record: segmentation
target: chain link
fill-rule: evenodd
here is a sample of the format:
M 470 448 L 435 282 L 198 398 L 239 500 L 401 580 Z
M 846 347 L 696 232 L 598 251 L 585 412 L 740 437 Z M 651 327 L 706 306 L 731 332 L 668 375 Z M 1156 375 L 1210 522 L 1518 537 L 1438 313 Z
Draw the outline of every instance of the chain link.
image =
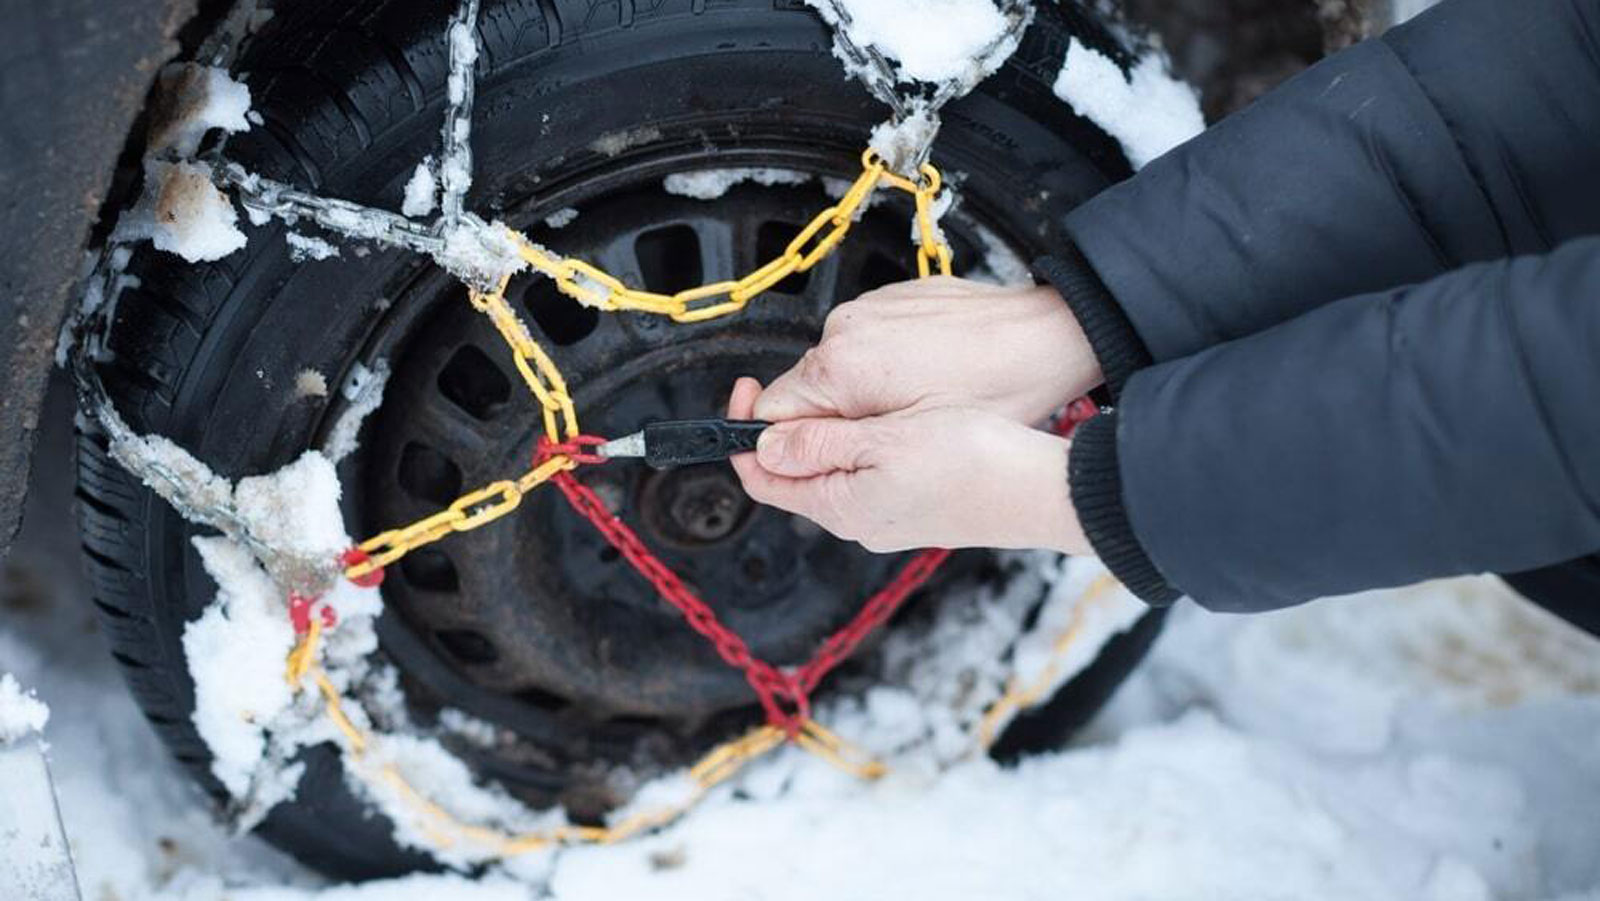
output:
M 884 765 L 811 718 L 810 694 L 930 578 L 950 554 L 938 549 L 920 552 L 843 627 L 824 641 L 810 661 L 789 671 L 762 660 L 572 472 L 581 465 L 605 462 L 592 449 L 604 439 L 581 434 L 572 398 L 562 374 L 505 298 L 511 274 L 522 263 L 554 281 L 560 292 L 599 310 L 641 312 L 692 324 L 733 314 L 787 277 L 813 269 L 844 241 L 874 192 L 884 186 L 912 195 L 918 275 L 951 274 L 952 252 L 937 223 L 942 176 L 927 160 L 927 144 L 893 167 L 869 147 L 861 156 L 861 172 L 836 202 L 816 215 L 774 259 L 741 277 L 665 294 L 636 289 L 585 261 L 558 256 L 497 223 L 489 224 L 461 208 L 470 178 L 471 72 L 453 31 L 475 24 L 479 0 L 465 0 L 453 23 L 449 52 L 453 80 L 464 81 L 459 96 L 454 86 L 443 132 L 442 217 L 431 225 L 384 210 L 301 191 L 212 156 L 213 176 L 219 187 L 232 189 L 252 216 L 271 215 L 293 224 L 303 219 L 336 233 L 428 255 L 467 283 L 469 302 L 489 319 L 510 350 L 518 373 L 539 406 L 543 429 L 530 470 L 515 479 L 503 479 L 465 493 L 438 513 L 370 538 L 341 554 L 336 569 L 356 585 L 375 587 L 387 567 L 421 546 L 495 522 L 517 509 L 525 495 L 550 481 L 729 664 L 743 672 L 768 722 L 710 751 L 688 771 L 693 788 L 684 802 L 632 815 L 609 827 L 567 825 L 515 836 L 463 821 L 416 789 L 392 763 L 366 772 L 387 785 L 427 820 L 416 826 L 443 847 L 464 839 L 506 856 L 555 845 L 617 842 L 675 820 L 749 761 L 788 741 L 865 780 L 882 776 Z M 122 462 L 154 487 L 188 518 L 213 525 L 248 546 L 291 591 L 288 607 L 298 640 L 285 661 L 285 677 L 298 693 L 309 681 L 322 696 L 326 714 L 360 768 L 374 737 L 346 713 L 341 692 L 322 669 L 317 655 L 324 633 L 336 623 L 333 609 L 320 601 L 330 566 L 285 559 L 255 537 L 233 509 L 193 499 L 184 474 L 150 460 L 126 459 Z M 973 86 L 953 79 L 914 101 L 900 94 L 894 68 L 876 48 L 856 46 L 840 27 L 839 46 L 854 61 L 872 93 L 892 108 L 896 122 L 925 113 L 936 125 L 939 106 Z M 105 317 L 92 317 L 78 329 L 73 361 L 80 394 L 111 432 L 113 450 L 135 438 L 117 418 L 93 370 L 91 344 Z M 1058 672 L 1053 666 L 1033 685 L 1012 685 L 984 718 L 985 745 L 1005 716 L 1037 700 Z M 1008 27 L 977 59 L 978 70 L 986 71 L 1028 23 L 1032 8 L 1023 0 L 1001 0 Z M 1074 624 L 1058 642 L 1058 652 L 1076 635 L 1082 610 L 1074 609 Z M 476 258 L 486 255 L 501 272 L 486 275 Z M 849 25 L 848 12 L 834 3 L 840 26 Z
M 441 846 L 467 839 L 504 856 L 573 843 L 610 844 L 672 822 L 752 759 L 788 741 L 863 779 L 881 777 L 884 765 L 824 727 L 811 716 L 810 694 L 933 575 L 950 553 L 939 549 L 919 553 L 842 628 L 825 640 L 810 661 L 788 672 L 756 657 L 743 638 L 722 624 L 713 611 L 572 473 L 579 465 L 603 462 L 590 449 L 603 439 L 581 433 L 569 389 L 560 371 L 505 298 L 510 276 L 503 276 L 490 286 L 468 286 L 469 302 L 489 319 L 511 352 L 516 369 L 539 407 L 544 433 L 538 440 L 532 468 L 516 479 L 501 480 L 467 492 L 438 513 L 367 539 L 340 558 L 344 576 L 360 585 L 376 585 L 386 567 L 418 547 L 489 524 L 516 510 L 527 493 L 553 481 L 577 513 L 585 517 L 730 665 L 744 673 L 768 723 L 712 750 L 689 771 L 694 788 L 683 803 L 632 815 L 609 827 L 566 826 L 515 836 L 463 821 L 421 794 L 392 764 L 380 766 L 375 774 L 427 820 L 418 827 Z M 633 288 L 585 261 L 559 257 L 513 233 L 517 253 L 531 268 L 553 279 L 560 291 L 599 310 L 647 312 L 687 324 L 730 315 L 788 276 L 810 270 L 843 243 L 867 201 L 880 186 L 896 189 L 913 197 L 918 275 L 951 274 L 951 252 L 936 222 L 942 179 L 936 168 L 924 163 L 914 178 L 894 172 L 870 148 L 861 155 L 862 171 L 836 203 L 817 214 L 775 258 L 739 279 L 717 282 L 666 295 Z M 286 217 L 304 217 L 324 226 L 396 246 L 438 255 L 444 246 L 438 233 L 409 219 L 304 193 L 224 166 L 222 177 L 241 191 L 248 206 Z M 298 690 L 309 680 L 321 694 L 327 715 L 358 762 L 373 739 L 345 713 L 341 693 L 316 662 L 319 642 L 334 620 L 310 616 L 314 598 L 297 595 L 290 600 L 300 638 L 286 661 L 286 678 Z M 1013 685 L 983 720 L 987 730 L 1041 690 Z
M 610 274 L 586 262 L 555 255 L 515 234 L 519 254 L 533 269 L 553 279 L 558 289 L 580 302 L 606 311 L 627 310 L 666 316 L 680 323 L 698 322 L 732 314 L 744 308 L 748 301 L 792 274 L 808 271 L 838 247 L 848 234 L 864 204 L 881 185 L 909 193 L 914 200 L 918 233 L 917 261 L 919 274 L 951 274 L 951 251 L 935 221 L 935 201 L 943 186 L 939 171 L 925 164 L 916 180 L 889 171 L 877 153 L 868 148 L 861 156 L 862 171 L 836 203 L 820 212 L 789 242 L 782 254 L 740 279 L 713 283 L 667 295 L 631 288 Z M 368 539 L 358 546 L 368 557 L 344 568 L 350 579 L 368 577 L 414 550 L 457 532 L 470 531 L 500 518 L 518 507 L 522 495 L 579 465 L 570 455 L 548 455 L 517 481 L 501 481 L 467 493 L 439 513 Z M 486 291 L 469 287 L 469 302 L 489 319 L 511 351 L 516 370 L 539 405 L 546 442 L 552 445 L 583 438 L 565 378 L 505 298 L 510 275 Z M 276 186 L 265 190 L 258 179 L 254 187 L 279 208 L 291 207 L 309 216 L 342 215 L 343 206 Z M 419 240 L 417 223 L 399 217 L 379 221 L 405 240 Z M 742 659 L 749 652 L 730 645 L 718 647 L 721 653 Z M 778 702 L 764 697 L 764 707 Z
M 865 203 L 880 186 L 889 186 L 913 195 L 919 226 L 919 272 L 935 270 L 949 275 L 951 252 L 934 221 L 935 200 L 942 187 L 939 172 L 925 163 L 916 181 L 891 172 L 876 151 L 869 149 L 861 155 L 862 170 L 836 204 L 817 214 L 788 244 L 779 256 L 741 278 L 694 287 L 669 295 L 631 288 L 612 275 L 581 260 L 560 257 L 524 239 L 518 238 L 520 256 L 531 268 L 553 279 L 559 291 L 583 304 L 604 311 L 632 311 L 666 316 L 679 323 L 701 322 L 739 312 L 749 301 L 791 275 L 807 272 L 827 256 L 847 237 Z

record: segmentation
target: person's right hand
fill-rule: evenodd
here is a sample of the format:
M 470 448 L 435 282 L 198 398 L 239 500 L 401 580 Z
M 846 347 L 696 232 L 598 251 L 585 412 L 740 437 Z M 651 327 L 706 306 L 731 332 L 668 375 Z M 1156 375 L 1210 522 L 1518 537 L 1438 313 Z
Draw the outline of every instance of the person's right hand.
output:
M 1077 321 L 1058 293 L 1050 286 L 1000 287 L 947 276 L 891 284 L 836 307 L 827 319 L 821 341 L 796 366 L 775 380 L 761 393 L 753 412 L 757 418 L 775 422 L 798 418 L 837 417 L 856 419 L 909 409 L 951 406 L 985 409 L 1022 423 L 1035 424 L 1102 381 L 1098 364 Z

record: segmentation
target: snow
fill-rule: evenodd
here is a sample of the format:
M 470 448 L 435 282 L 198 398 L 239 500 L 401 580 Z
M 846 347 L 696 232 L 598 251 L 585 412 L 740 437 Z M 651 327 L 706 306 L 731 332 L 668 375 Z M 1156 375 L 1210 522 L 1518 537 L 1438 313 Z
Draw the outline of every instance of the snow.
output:
M 1194 89 L 1168 72 L 1164 56 L 1155 52 L 1142 57 L 1126 76 L 1115 62 L 1073 38 L 1053 88 L 1056 95 L 1120 142 L 1130 163 L 1136 170 L 1204 130 L 1205 124 Z
M 344 886 L 316 893 L 316 901 L 438 901 L 446 898 L 450 901 L 532 901 L 525 885 L 500 877 L 476 881 L 453 875 L 419 875 L 406 878 L 377 881 L 358 886 Z M 227 887 L 220 880 L 206 879 L 187 886 L 184 890 L 171 895 L 170 901 L 304 901 L 311 895 L 295 889 L 261 887 L 249 888 Z
M 246 240 L 231 202 L 213 183 L 211 167 L 192 160 L 206 134 L 215 128 L 230 133 L 249 129 L 250 95 L 246 86 L 231 79 L 224 70 L 186 63 L 170 65 L 161 73 L 144 164 L 144 187 L 139 202 L 121 216 L 113 233 L 114 242 L 149 240 L 159 249 L 172 252 L 193 263 L 220 259 L 243 247 Z
M 910 114 L 900 121 L 889 120 L 875 127 L 869 136 L 869 146 L 878 153 L 892 171 L 903 174 L 910 174 L 920 165 L 927 151 L 931 147 L 940 126 L 940 121 L 926 105 L 918 104 Z
M 297 398 L 321 398 L 328 396 L 328 385 L 326 377 L 319 371 L 311 368 L 306 368 L 297 373 L 294 382 L 294 393 Z
M 450 28 L 448 35 L 451 66 L 447 86 L 450 104 L 462 104 L 472 87 L 472 73 L 480 51 L 472 21 L 454 21 Z
M 250 128 L 251 96 L 247 86 L 232 79 L 225 70 L 192 63 L 175 63 L 162 70 L 158 83 L 159 101 L 152 105 L 152 118 L 147 156 L 155 159 L 169 155 L 191 159 L 197 152 L 206 133 L 215 128 L 231 133 L 246 131 Z
M 860 47 L 872 46 L 897 63 L 900 79 L 937 82 L 970 78 L 973 58 L 1003 37 L 1007 22 L 991 0 L 806 0 L 831 24 L 839 24 L 837 4 L 848 16 L 850 38 Z
M 136 277 L 124 273 L 131 258 L 131 249 L 125 246 L 106 248 L 101 254 L 85 252 L 82 275 L 83 290 L 75 305 L 65 318 L 58 336 L 54 356 L 56 366 L 67 367 L 77 331 L 81 324 L 108 302 L 114 303 L 124 289 L 138 287 L 142 282 Z
M 473 154 L 470 139 L 475 90 L 474 67 L 479 54 L 476 26 L 479 9 L 478 0 L 462 0 L 447 32 L 448 69 L 447 88 L 449 105 L 442 128 L 440 159 L 437 174 L 440 192 L 440 205 L 445 223 L 454 225 L 461 220 L 466 196 L 472 181 Z
M 604 134 L 589 145 L 591 149 L 607 157 L 614 157 L 633 147 L 659 140 L 662 136 L 660 129 L 654 126 L 647 125 L 632 129 Z
M 173 253 L 191 262 L 200 262 L 220 259 L 243 247 L 247 240 L 238 227 L 238 216 L 230 200 L 213 184 L 211 168 L 203 164 L 185 161 L 175 162 L 152 160 L 146 162 L 144 191 L 140 202 L 121 217 L 113 238 L 120 242 L 150 239 L 156 248 Z
M 296 640 L 286 613 L 287 589 L 274 580 L 243 544 L 225 537 L 198 537 L 193 540 L 205 570 L 218 586 L 217 597 L 198 618 L 187 625 L 183 637 L 184 654 L 195 680 L 194 724 L 214 756 L 211 770 L 236 799 L 249 799 L 259 815 L 290 794 L 297 774 L 281 772 L 280 762 L 302 743 L 293 736 L 300 723 L 283 723 L 296 697 L 285 677 L 285 661 Z M 242 479 L 232 490 L 231 508 L 259 541 L 295 557 L 332 562 L 350 543 L 342 527 L 338 506 L 339 486 L 331 462 L 310 450 L 293 463 L 271 475 Z M 364 610 L 375 611 L 375 602 L 345 609 L 343 602 L 358 590 L 341 586 L 327 600 L 343 614 L 356 615 Z M 291 736 L 282 748 L 272 748 L 270 740 L 275 729 Z
M 700 200 L 714 200 L 723 196 L 736 185 L 749 182 L 767 186 L 805 184 L 812 176 L 798 171 L 773 167 L 731 167 L 670 174 L 663 179 L 663 186 L 667 193 Z
M 377 360 L 371 368 L 360 364 L 354 366 L 341 389 L 341 394 L 349 405 L 330 431 L 322 447 L 323 454 L 336 465 L 359 446 L 359 433 L 364 422 L 381 405 L 390 370 L 386 360 Z
M 1013 576 L 1005 591 L 952 597 L 929 626 L 889 638 L 878 685 L 819 705 L 821 721 L 891 765 L 887 779 L 865 784 L 792 747 L 756 762 L 677 824 L 635 842 L 522 856 L 489 868 L 489 879 L 521 878 L 530 894 L 568 900 L 615 897 L 790 898 L 829 892 L 846 897 L 1032 897 L 1423 898 L 1551 897 L 1600 887 L 1592 811 L 1600 801 L 1600 659 L 1591 640 L 1515 602 L 1492 579 L 1462 580 L 1332 601 L 1244 620 L 1180 608 L 1155 654 L 1079 745 L 1005 769 L 972 752 L 973 727 L 1006 681 L 1026 681 L 1046 669 L 1042 645 L 1086 611 L 1086 626 L 1059 677 L 1085 664 L 1091 651 L 1143 609 L 1120 592 L 1082 603 L 1103 571 L 1086 559 L 1051 565 L 1049 555 L 1011 554 L 1001 563 Z M 246 793 L 246 825 L 291 791 L 296 773 L 281 767 L 296 747 L 336 737 L 311 705 L 299 710 L 283 685 L 282 660 L 292 637 L 268 622 L 284 593 L 241 548 L 219 537 L 197 543 L 220 596 L 184 638 L 198 678 L 196 719 L 231 790 Z M 359 789 L 398 823 L 401 842 L 430 847 L 433 827 L 380 775 L 391 767 L 458 818 L 510 831 L 549 828 L 560 814 L 526 811 L 498 789 L 476 785 L 461 762 L 407 723 L 393 671 L 369 671 L 375 598 L 340 609 L 324 662 L 361 729 L 383 723 L 366 755 L 344 754 Z M 198 471 L 185 476 L 231 499 L 248 532 L 308 558 L 345 546 L 331 465 L 311 453 L 280 473 L 219 487 Z M 162 877 L 122 877 L 125 895 L 186 887 L 184 898 L 212 901 L 235 891 L 201 860 Z M 684 796 L 690 787 L 679 774 L 647 784 L 633 803 L 639 809 Z M 455 867 L 490 861 L 493 849 L 468 837 L 439 855 Z M 1046 598 L 1035 631 L 1023 634 L 1027 611 L 1042 590 Z M 764 865 L 773 848 L 786 848 L 781 882 Z M 275 896 L 298 900 L 318 897 L 310 887 Z M 199 466 L 165 450 L 170 467 Z
M 194 541 L 205 569 L 220 586 L 216 602 L 186 627 L 183 638 L 184 653 L 196 683 L 194 723 L 215 757 L 211 770 L 234 797 L 245 797 L 267 753 L 266 727 L 289 707 L 294 697 L 284 676 L 284 661 L 294 645 L 294 635 L 284 611 L 284 602 L 276 587 L 245 550 L 224 539 L 200 537 Z
M 113 668 L 46 611 L 0 624 L 0 656 L 70 715 L 51 727 L 65 818 L 90 897 L 198 901 L 371 901 L 446 896 L 474 901 L 550 897 L 563 901 L 620 897 L 782 899 L 830 894 L 844 898 L 1070 897 L 1111 901 L 1152 897 L 1469 899 L 1591 897 L 1600 884 L 1593 811 L 1600 802 L 1600 656 L 1593 641 L 1521 604 L 1493 579 L 1468 579 L 1358 596 L 1250 618 L 1219 616 L 1180 606 L 1148 662 L 1078 745 L 1007 769 L 978 758 L 957 759 L 944 771 L 902 766 L 878 784 L 863 785 L 791 750 L 751 768 L 737 788 L 721 790 L 679 825 L 638 841 L 530 860 L 531 887 L 492 867 L 482 883 L 448 875 L 327 889 L 251 839 L 228 841 L 202 813 L 127 699 Z M 869 696 L 882 735 L 843 734 L 887 747 L 917 732 L 917 706 L 894 691 Z M 967 607 L 963 616 L 1007 618 L 1012 605 L 1003 597 Z M 982 630 L 975 619 L 944 625 L 947 639 Z
M 429 156 L 419 163 L 405 186 L 402 207 L 404 215 L 415 218 L 427 216 L 437 207 L 438 184 L 433 170 L 434 164 L 433 158 Z
M 543 218 L 544 225 L 552 229 L 561 229 L 575 221 L 579 215 L 579 211 L 571 207 L 564 207 Z
M 528 265 L 521 255 L 521 237 L 500 221 L 485 223 L 469 215 L 445 233 L 445 246 L 436 256 L 436 261 L 462 281 L 481 287 L 496 286 Z
M 1032 270 L 1022 258 L 994 232 L 980 225 L 975 230 L 983 248 L 983 263 L 967 277 L 1000 285 L 1025 286 L 1033 284 Z
M 24 692 L 16 678 L 10 673 L 0 672 L 0 745 L 12 743 L 30 734 L 42 732 L 50 715 L 49 708 L 30 693 Z
M 323 239 L 290 231 L 285 233 L 285 237 L 291 259 L 296 262 L 319 261 L 340 256 L 339 249 Z
M 1483 879 L 1444 842 L 1413 839 L 1400 822 L 1366 821 L 1344 811 L 1344 780 L 1319 779 L 1316 762 L 1294 747 L 1254 741 L 1201 712 L 1104 746 L 1031 760 L 1011 771 L 978 760 L 946 773 L 935 783 L 890 779 L 866 792 L 715 806 L 672 832 L 624 850 L 588 849 L 564 855 L 550 888 L 561 901 L 626 897 L 743 898 L 1206 898 L 1300 898 L 1424 897 L 1438 867 L 1472 888 L 1484 887 Z M 1460 817 L 1463 843 L 1491 838 L 1495 826 L 1523 816 L 1522 798 L 1491 774 L 1424 759 L 1406 766 L 1354 764 L 1343 777 L 1370 784 L 1371 796 L 1417 818 Z M 780 882 L 758 864 L 776 847 L 787 851 Z M 649 861 L 677 848 L 682 864 L 663 871 Z M 1475 896 L 1432 893 L 1442 901 Z

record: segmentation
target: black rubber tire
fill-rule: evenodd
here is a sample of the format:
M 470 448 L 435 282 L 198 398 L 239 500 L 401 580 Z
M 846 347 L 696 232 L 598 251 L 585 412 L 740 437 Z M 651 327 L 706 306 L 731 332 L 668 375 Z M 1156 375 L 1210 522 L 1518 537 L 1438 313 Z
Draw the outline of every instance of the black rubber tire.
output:
M 688 155 L 714 145 L 729 165 L 760 164 L 740 157 L 740 128 L 707 129 L 703 123 L 730 120 L 803 138 L 815 127 L 842 131 L 857 149 L 883 111 L 833 61 L 828 32 L 799 0 L 489 0 L 482 15 L 476 138 L 478 177 L 468 206 L 495 215 L 539 185 L 540 202 L 504 213 L 527 221 L 570 203 L 559 174 L 621 144 L 623 154 L 682 145 Z M 250 229 L 249 247 L 214 264 L 193 266 L 144 248 L 129 267 L 140 282 L 120 297 L 103 374 L 116 406 L 135 431 L 167 435 L 229 478 L 273 470 L 299 455 L 327 427 L 328 399 L 295 396 L 295 375 L 312 366 L 340 385 L 366 339 L 367 310 L 426 264 L 416 256 L 384 251 L 305 265 L 289 261 L 279 224 Z M 336 196 L 396 209 L 413 165 L 436 148 L 445 84 L 444 28 L 455 4 L 449 0 L 379 0 L 332 4 L 284 4 L 240 60 L 264 124 L 230 142 L 226 153 L 263 174 Z M 193 689 L 180 642 L 185 624 L 199 616 L 215 592 L 189 541 L 198 532 L 108 458 L 102 437 L 86 433 L 79 438 L 79 517 L 93 596 L 114 655 L 149 720 L 193 778 L 221 805 L 227 794 L 210 772 L 211 756 L 192 725 Z M 969 198 L 1024 198 L 1008 213 L 1028 226 L 1008 237 L 1043 249 L 1057 241 L 1059 216 L 1129 171 L 1115 143 L 1055 100 L 1050 89 L 1071 33 L 1101 45 L 1106 39 L 1071 6 L 1045 3 L 1015 59 L 976 94 L 951 108 L 934 158 L 949 171 L 965 171 Z M 387 876 L 430 865 L 426 856 L 396 847 L 388 825 L 347 788 L 336 755 L 327 747 L 310 752 L 297 800 L 277 806 L 260 828 L 265 837 L 317 869 L 349 880 Z M 1106 684 L 1115 686 L 1138 659 L 1119 655 Z

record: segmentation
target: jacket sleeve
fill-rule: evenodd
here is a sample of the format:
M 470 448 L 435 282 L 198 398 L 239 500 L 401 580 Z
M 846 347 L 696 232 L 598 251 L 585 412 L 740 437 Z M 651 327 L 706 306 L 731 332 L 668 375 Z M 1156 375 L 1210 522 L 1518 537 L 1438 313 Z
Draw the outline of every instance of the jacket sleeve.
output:
M 1092 541 L 1108 550 L 1113 571 L 1151 600 L 1169 599 L 1179 589 L 1214 610 L 1262 610 L 1323 596 L 1462 573 L 1527 570 L 1600 550 L 1600 236 L 1572 240 L 1551 254 L 1473 265 L 1422 284 L 1340 300 L 1264 332 L 1142 370 L 1128 381 L 1119 410 L 1082 425 L 1070 453 L 1074 498 Z M 1118 479 L 1089 478 L 1110 469 Z
M 1569 238 L 1600 232 L 1600 0 L 1447 0 L 1409 23 L 1334 55 L 1069 214 L 1066 230 L 1155 361 L 1175 359 L 1225 341 L 1257 332 L 1339 298 L 1426 280 L 1467 263 L 1548 251 Z M 1139 355 L 1104 340 L 1095 349 L 1103 356 Z

